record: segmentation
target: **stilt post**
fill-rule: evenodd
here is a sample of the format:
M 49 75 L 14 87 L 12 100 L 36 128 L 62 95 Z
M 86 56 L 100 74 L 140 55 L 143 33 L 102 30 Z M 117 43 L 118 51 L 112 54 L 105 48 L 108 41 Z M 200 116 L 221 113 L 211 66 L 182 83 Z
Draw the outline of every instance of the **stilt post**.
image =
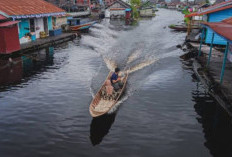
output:
M 212 36 L 211 45 L 210 46 L 210 50 L 207 63 L 207 66 L 209 66 L 211 57 L 213 44 L 215 32 L 214 34 L 213 32 Z
M 204 34 L 205 30 L 206 29 L 202 28 L 201 38 L 199 50 L 198 56 L 201 56 L 201 49 L 203 41 Z
M 229 42 L 227 42 L 226 48 L 224 54 L 224 58 L 221 72 L 220 80 L 220 84 L 224 83 L 223 82 L 224 72 L 226 63 L 228 50 L 229 44 Z

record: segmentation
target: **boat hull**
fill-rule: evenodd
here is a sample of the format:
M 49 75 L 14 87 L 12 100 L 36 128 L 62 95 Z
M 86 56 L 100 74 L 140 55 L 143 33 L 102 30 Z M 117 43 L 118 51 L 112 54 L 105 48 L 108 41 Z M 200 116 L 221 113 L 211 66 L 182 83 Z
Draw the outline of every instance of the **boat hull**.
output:
M 91 22 L 87 23 L 79 25 L 74 26 L 70 26 L 70 30 L 73 31 L 85 30 L 90 28 L 90 27 L 96 23 L 97 22 Z
M 177 25 L 175 26 L 169 26 L 169 28 L 177 31 L 187 31 L 188 27 L 187 29 L 187 26 L 183 26 Z M 192 27 L 192 29 L 198 29 L 198 27 Z
M 122 81 L 123 82 L 123 86 L 115 100 L 105 100 L 101 95 L 102 90 L 104 89 L 104 85 L 107 80 L 111 78 L 112 72 L 110 72 L 105 81 L 100 89 L 96 94 L 91 103 L 89 109 L 89 111 L 92 117 L 98 117 L 108 113 L 115 105 L 118 101 L 124 92 L 125 90 L 128 77 L 128 72 L 127 72 Z

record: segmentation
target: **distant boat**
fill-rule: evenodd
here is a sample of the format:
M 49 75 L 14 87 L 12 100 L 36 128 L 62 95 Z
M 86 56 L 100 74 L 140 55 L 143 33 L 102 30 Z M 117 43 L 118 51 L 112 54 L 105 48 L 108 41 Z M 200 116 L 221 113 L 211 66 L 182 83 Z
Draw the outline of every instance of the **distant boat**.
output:
M 170 25 L 169 28 L 177 31 L 187 31 L 188 27 L 184 25 Z M 198 29 L 200 27 L 196 26 L 193 26 L 190 28 L 194 29 Z
M 76 31 L 87 30 L 96 23 L 96 21 L 92 21 L 86 20 L 84 21 L 79 18 L 69 18 L 68 21 L 69 29 L 72 31 Z

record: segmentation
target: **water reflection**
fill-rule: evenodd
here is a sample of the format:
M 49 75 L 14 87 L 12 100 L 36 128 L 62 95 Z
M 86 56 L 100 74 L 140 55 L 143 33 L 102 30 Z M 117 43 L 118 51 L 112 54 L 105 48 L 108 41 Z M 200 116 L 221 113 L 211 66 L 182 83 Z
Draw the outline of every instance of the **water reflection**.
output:
M 39 72 L 44 71 L 46 66 L 51 66 L 53 65 L 53 61 L 54 47 L 47 47 L 47 48 L 31 54 L 25 54 L 21 56 L 17 56 L 13 58 L 9 58 L 1 59 L 0 62 L 0 91 L 5 91 L 8 87 L 22 83 L 22 82 L 27 80 L 33 75 Z
M 93 146 L 97 145 L 101 143 L 105 135 L 106 136 L 108 134 L 109 130 L 111 127 L 114 121 L 116 116 L 116 112 L 112 114 L 110 114 L 104 115 L 100 117 L 94 118 L 92 120 L 90 127 L 90 139 Z
M 202 92 L 199 88 L 199 83 L 197 83 L 197 89 L 192 92 L 192 97 L 194 102 L 197 102 L 194 106 L 195 110 L 199 116 L 197 119 L 200 124 L 202 124 L 204 135 L 205 133 L 205 138 L 206 140 L 205 145 L 209 150 L 212 155 L 216 157 L 231 157 L 232 151 L 232 128 L 231 119 L 228 115 L 213 98 L 209 96 L 206 92 Z

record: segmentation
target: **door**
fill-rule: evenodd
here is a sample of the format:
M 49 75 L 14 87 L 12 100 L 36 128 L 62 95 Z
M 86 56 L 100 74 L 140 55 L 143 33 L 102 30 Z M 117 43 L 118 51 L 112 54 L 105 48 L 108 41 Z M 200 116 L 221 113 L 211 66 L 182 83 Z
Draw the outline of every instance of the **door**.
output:
M 43 18 L 44 26 L 44 30 L 46 33 L 47 35 L 48 33 L 48 18 L 46 17 Z
M 36 38 L 39 38 L 40 36 L 40 32 L 44 31 L 44 25 L 43 18 L 38 18 L 35 20 L 35 24 L 36 28 L 35 26 L 36 30 Z
M 35 32 L 35 20 L 33 19 L 28 20 L 30 21 L 30 32 Z

